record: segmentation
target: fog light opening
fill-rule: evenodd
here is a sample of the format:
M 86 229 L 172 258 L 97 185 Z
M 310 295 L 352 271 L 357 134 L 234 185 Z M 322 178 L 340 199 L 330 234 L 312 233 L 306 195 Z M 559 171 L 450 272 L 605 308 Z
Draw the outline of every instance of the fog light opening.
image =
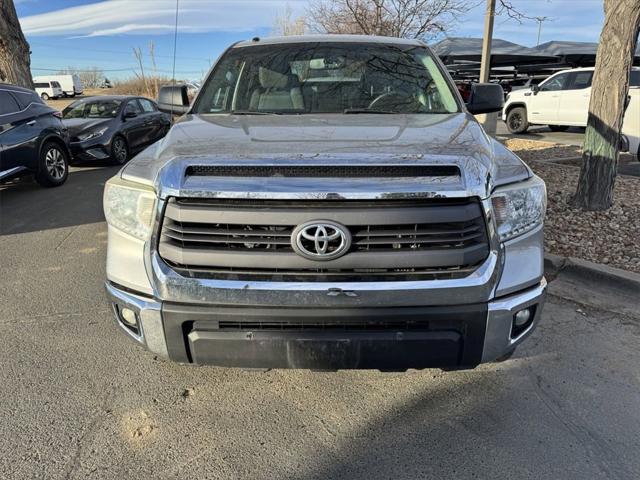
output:
M 532 324 L 535 314 L 535 306 L 532 306 L 525 309 L 516 312 L 513 318 L 512 330 L 511 337 L 515 338 L 521 334 Z
M 122 325 L 132 331 L 136 334 L 139 334 L 139 321 L 138 314 L 134 311 L 126 307 L 122 307 L 115 305 L 116 312 L 119 320 Z

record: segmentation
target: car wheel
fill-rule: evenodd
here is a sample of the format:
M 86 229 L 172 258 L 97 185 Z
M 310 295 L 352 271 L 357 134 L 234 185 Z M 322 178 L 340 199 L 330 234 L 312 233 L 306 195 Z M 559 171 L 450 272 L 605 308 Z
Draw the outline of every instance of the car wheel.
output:
M 523 107 L 517 107 L 512 109 L 508 112 L 506 121 L 507 127 L 510 132 L 514 134 L 518 134 L 526 132 L 528 128 L 528 123 L 526 113 L 526 109 Z
M 129 153 L 128 146 L 126 140 L 122 136 L 118 135 L 113 138 L 111 145 L 111 158 L 116 164 L 123 165 L 128 161 L 129 157 Z
M 548 125 L 549 129 L 554 132 L 563 132 L 567 130 L 568 130 L 569 127 L 568 126 L 556 125 Z
M 50 97 L 49 96 L 47 93 L 42 93 L 41 96 L 42 100 L 46 101 L 49 100 Z
M 42 187 L 56 187 L 62 185 L 67 179 L 69 171 L 69 165 L 67 153 L 57 142 L 48 142 L 43 145 L 41 150 L 37 173 L 35 179 Z

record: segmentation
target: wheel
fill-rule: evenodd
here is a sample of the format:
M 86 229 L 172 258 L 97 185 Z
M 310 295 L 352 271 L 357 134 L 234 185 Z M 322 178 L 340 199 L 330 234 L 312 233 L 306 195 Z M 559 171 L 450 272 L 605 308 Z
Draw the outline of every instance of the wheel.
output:
M 62 185 L 67 179 L 69 171 L 68 157 L 66 152 L 57 142 L 48 142 L 43 145 L 41 150 L 37 173 L 35 177 L 37 182 L 44 187 L 56 187 Z
M 549 129 L 554 132 L 562 132 L 566 131 L 569 127 L 568 126 L 558 125 L 548 125 Z
M 126 140 L 122 136 L 118 135 L 112 139 L 111 148 L 111 157 L 112 161 L 119 165 L 123 165 L 128 161 L 129 157 L 129 153 L 128 146 Z
M 515 107 L 508 112 L 506 122 L 508 130 L 512 133 L 517 134 L 523 133 L 527 131 L 528 127 L 528 123 L 526 113 L 526 109 L 523 107 Z
M 50 98 L 48 94 L 43 92 L 41 95 L 42 100 L 46 101 Z
M 508 360 L 515 354 L 516 350 L 516 348 L 513 348 L 500 357 L 498 358 L 493 362 L 498 363 L 504 362 Z

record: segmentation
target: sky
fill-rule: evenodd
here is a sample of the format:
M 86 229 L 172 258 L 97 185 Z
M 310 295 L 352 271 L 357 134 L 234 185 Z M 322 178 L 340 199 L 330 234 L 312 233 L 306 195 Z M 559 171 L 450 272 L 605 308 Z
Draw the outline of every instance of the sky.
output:
M 176 0 L 14 0 L 22 28 L 31 46 L 32 54 L 32 71 L 34 75 L 46 75 L 67 67 L 82 69 L 97 66 L 104 70 L 105 76 L 111 79 L 130 78 L 139 68 L 132 49 L 139 48 L 143 51 L 146 70 L 152 69 L 148 53 L 151 41 L 155 46 L 157 70 L 160 75 L 172 76 L 173 62 Z M 272 34 L 275 17 L 290 6 L 294 16 L 303 15 L 310 0 L 179 0 L 179 7 L 175 70 L 177 78 L 196 80 L 201 79 L 225 48 L 233 42 L 258 36 L 264 37 Z M 597 41 L 603 24 L 603 0 L 509 0 L 517 9 L 531 17 L 547 17 L 542 24 L 540 43 L 552 40 Z M 536 46 L 539 25 L 535 20 L 521 23 L 500 15 L 495 22 L 494 37 L 529 46 Z M 446 35 L 460 37 L 482 37 L 485 6 L 485 0 L 469 0 L 469 4 L 475 4 Z

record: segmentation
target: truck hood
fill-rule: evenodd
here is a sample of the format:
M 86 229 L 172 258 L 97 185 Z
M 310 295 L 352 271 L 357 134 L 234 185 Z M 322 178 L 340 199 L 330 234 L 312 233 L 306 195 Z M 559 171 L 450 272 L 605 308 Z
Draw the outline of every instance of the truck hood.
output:
M 364 198 L 404 194 L 435 196 L 487 196 L 496 185 L 530 178 L 531 172 L 522 161 L 498 142 L 486 135 L 473 116 L 466 113 L 425 115 L 376 115 L 370 114 L 348 115 L 187 115 L 176 123 L 165 138 L 147 149 L 130 162 L 121 172 L 123 179 L 154 185 L 161 196 L 264 196 L 284 198 L 311 195 L 315 198 L 323 197 Z M 318 178 L 308 179 L 276 177 L 253 178 L 192 176 L 188 174 L 190 166 L 229 165 L 311 165 L 331 166 L 346 165 L 408 165 L 457 166 L 460 172 L 457 178 L 447 175 L 424 178 Z

